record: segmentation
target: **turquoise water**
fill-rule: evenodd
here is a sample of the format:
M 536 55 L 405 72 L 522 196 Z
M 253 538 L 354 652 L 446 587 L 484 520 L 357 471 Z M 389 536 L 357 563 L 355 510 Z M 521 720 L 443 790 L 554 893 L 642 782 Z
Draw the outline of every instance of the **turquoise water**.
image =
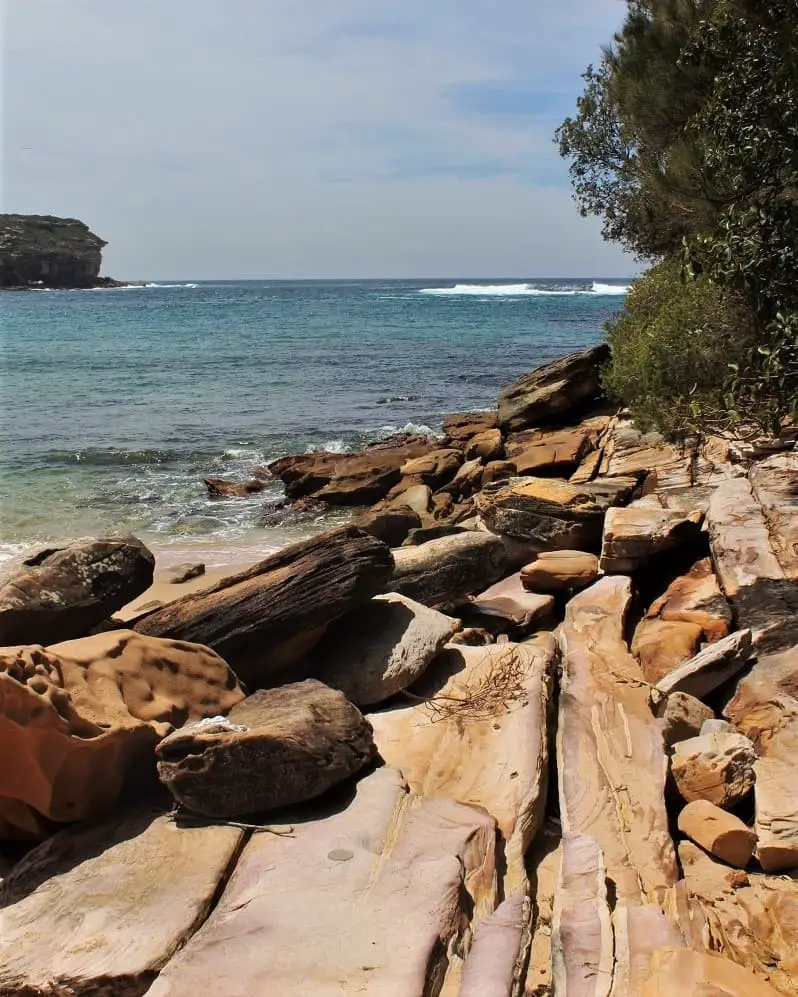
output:
M 0 558 L 34 543 L 116 531 L 135 531 L 162 552 L 164 562 L 202 554 L 210 563 L 235 561 L 238 551 L 269 551 L 315 527 L 307 522 L 257 525 L 263 504 L 280 497 L 279 486 L 248 500 L 208 500 L 202 476 L 247 478 L 251 468 L 284 454 L 322 446 L 344 451 L 401 429 L 436 430 L 447 412 L 493 406 L 499 389 L 520 374 L 552 358 L 600 341 L 603 323 L 622 306 L 621 283 L 584 280 L 427 281 L 267 282 L 164 284 L 117 290 L 1 294 L 2 348 L 0 355 L 0 474 Z

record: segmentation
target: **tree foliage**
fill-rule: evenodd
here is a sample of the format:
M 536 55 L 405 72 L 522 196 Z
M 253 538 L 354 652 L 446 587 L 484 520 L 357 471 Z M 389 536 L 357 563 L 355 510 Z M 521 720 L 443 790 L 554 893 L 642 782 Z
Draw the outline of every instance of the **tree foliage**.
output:
M 659 420 L 673 422 L 671 411 L 715 425 L 722 410 L 730 421 L 778 431 L 785 418 L 798 415 L 798 10 L 795 0 L 627 0 L 627 19 L 604 53 L 598 69 L 588 68 L 576 116 L 565 121 L 556 134 L 562 155 L 569 158 L 575 197 L 582 213 L 603 217 L 605 237 L 650 260 L 681 260 L 681 280 L 675 281 L 673 263 L 652 275 L 647 288 L 680 299 L 679 305 L 662 300 L 656 321 L 641 310 L 642 292 L 630 297 L 626 316 L 609 328 L 616 353 L 609 379 L 627 400 L 656 412 L 653 392 L 658 384 L 673 407 Z M 699 365 L 676 402 L 674 382 L 638 367 L 641 389 L 622 374 L 628 358 L 617 355 L 635 344 L 637 362 L 645 353 L 653 365 L 661 362 L 655 339 L 660 336 L 681 370 L 683 357 L 695 357 L 698 342 L 715 361 L 706 371 Z M 650 349 L 642 351 L 633 330 L 648 338 Z M 715 326 L 708 301 L 718 306 Z M 688 303 L 696 310 L 692 318 L 685 310 Z M 731 317 L 738 312 L 737 335 Z

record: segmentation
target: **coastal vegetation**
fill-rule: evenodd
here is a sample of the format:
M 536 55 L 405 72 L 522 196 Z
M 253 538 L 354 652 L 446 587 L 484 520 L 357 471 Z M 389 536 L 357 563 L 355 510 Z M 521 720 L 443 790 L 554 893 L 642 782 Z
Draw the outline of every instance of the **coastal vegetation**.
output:
M 626 402 L 641 425 L 653 425 L 673 437 L 709 430 L 778 434 L 798 413 L 798 79 L 798 12 L 790 0 L 628 0 L 626 18 L 596 67 L 588 67 L 576 115 L 565 120 L 555 135 L 562 155 L 569 160 L 574 193 L 581 214 L 601 217 L 604 236 L 653 265 L 631 291 L 624 312 L 606 326 L 613 354 L 605 373 L 606 388 Z

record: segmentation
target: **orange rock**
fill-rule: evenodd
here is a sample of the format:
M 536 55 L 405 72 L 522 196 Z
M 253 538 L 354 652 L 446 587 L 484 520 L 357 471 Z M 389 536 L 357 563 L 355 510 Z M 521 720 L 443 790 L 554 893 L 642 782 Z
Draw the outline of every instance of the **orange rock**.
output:
M 598 559 L 595 555 L 581 551 L 562 550 L 542 552 L 537 559 L 521 570 L 521 579 L 524 587 L 531 591 L 547 593 L 579 588 L 583 588 L 595 581 L 598 575 Z
M 152 777 L 155 771 L 154 745 L 166 734 L 186 721 L 224 713 L 244 696 L 227 664 L 208 648 L 118 630 L 45 648 L 38 646 L 7 648 L 0 651 L 0 756 L 15 761 L 0 768 L 0 837 L 44 838 L 59 824 L 93 817 L 113 807 L 128 782 Z
M 730 865 L 740 868 L 745 868 L 753 853 L 756 842 L 756 834 L 737 817 L 725 811 L 706 800 L 696 800 L 687 804 L 680 813 L 678 819 L 679 830 L 713 855 Z
M 733 807 L 749 793 L 754 784 L 754 765 L 756 758 L 753 746 L 747 738 L 737 733 L 719 733 L 702 735 L 677 743 L 671 761 L 671 770 L 679 792 L 686 801 L 707 800 L 721 807 Z
M 513 461 L 520 475 L 553 474 L 570 474 L 575 470 L 585 456 L 594 448 L 595 434 L 580 426 L 567 429 L 546 431 L 534 430 L 516 434 L 510 437 L 505 446 L 507 459 Z
M 649 974 L 641 992 L 641 997 L 779 997 L 779 992 L 763 980 L 755 976 L 747 969 L 729 960 L 717 956 L 682 948 L 678 949 L 659 949 L 652 955 Z
M 497 428 L 483 431 L 470 439 L 465 449 L 466 459 L 478 458 L 486 462 L 501 459 L 504 454 L 504 449 L 501 431 Z

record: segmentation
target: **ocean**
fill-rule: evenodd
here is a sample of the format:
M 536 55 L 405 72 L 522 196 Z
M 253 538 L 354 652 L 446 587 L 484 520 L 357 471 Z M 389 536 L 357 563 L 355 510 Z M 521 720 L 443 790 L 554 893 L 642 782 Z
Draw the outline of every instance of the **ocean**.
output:
M 202 480 L 206 475 L 245 481 L 252 467 L 286 454 L 320 448 L 343 452 L 398 431 L 436 432 L 450 412 L 494 407 L 499 388 L 543 362 L 601 341 L 603 323 L 622 307 L 626 285 L 612 280 L 428 280 L 164 282 L 115 290 L 8 292 L 0 295 L 0 476 L 0 563 L 34 546 L 72 538 L 133 532 L 154 548 L 161 564 L 200 559 L 213 568 L 254 559 L 352 513 L 345 510 L 320 520 L 261 520 L 263 508 L 281 497 L 279 482 L 248 499 L 209 499 Z

